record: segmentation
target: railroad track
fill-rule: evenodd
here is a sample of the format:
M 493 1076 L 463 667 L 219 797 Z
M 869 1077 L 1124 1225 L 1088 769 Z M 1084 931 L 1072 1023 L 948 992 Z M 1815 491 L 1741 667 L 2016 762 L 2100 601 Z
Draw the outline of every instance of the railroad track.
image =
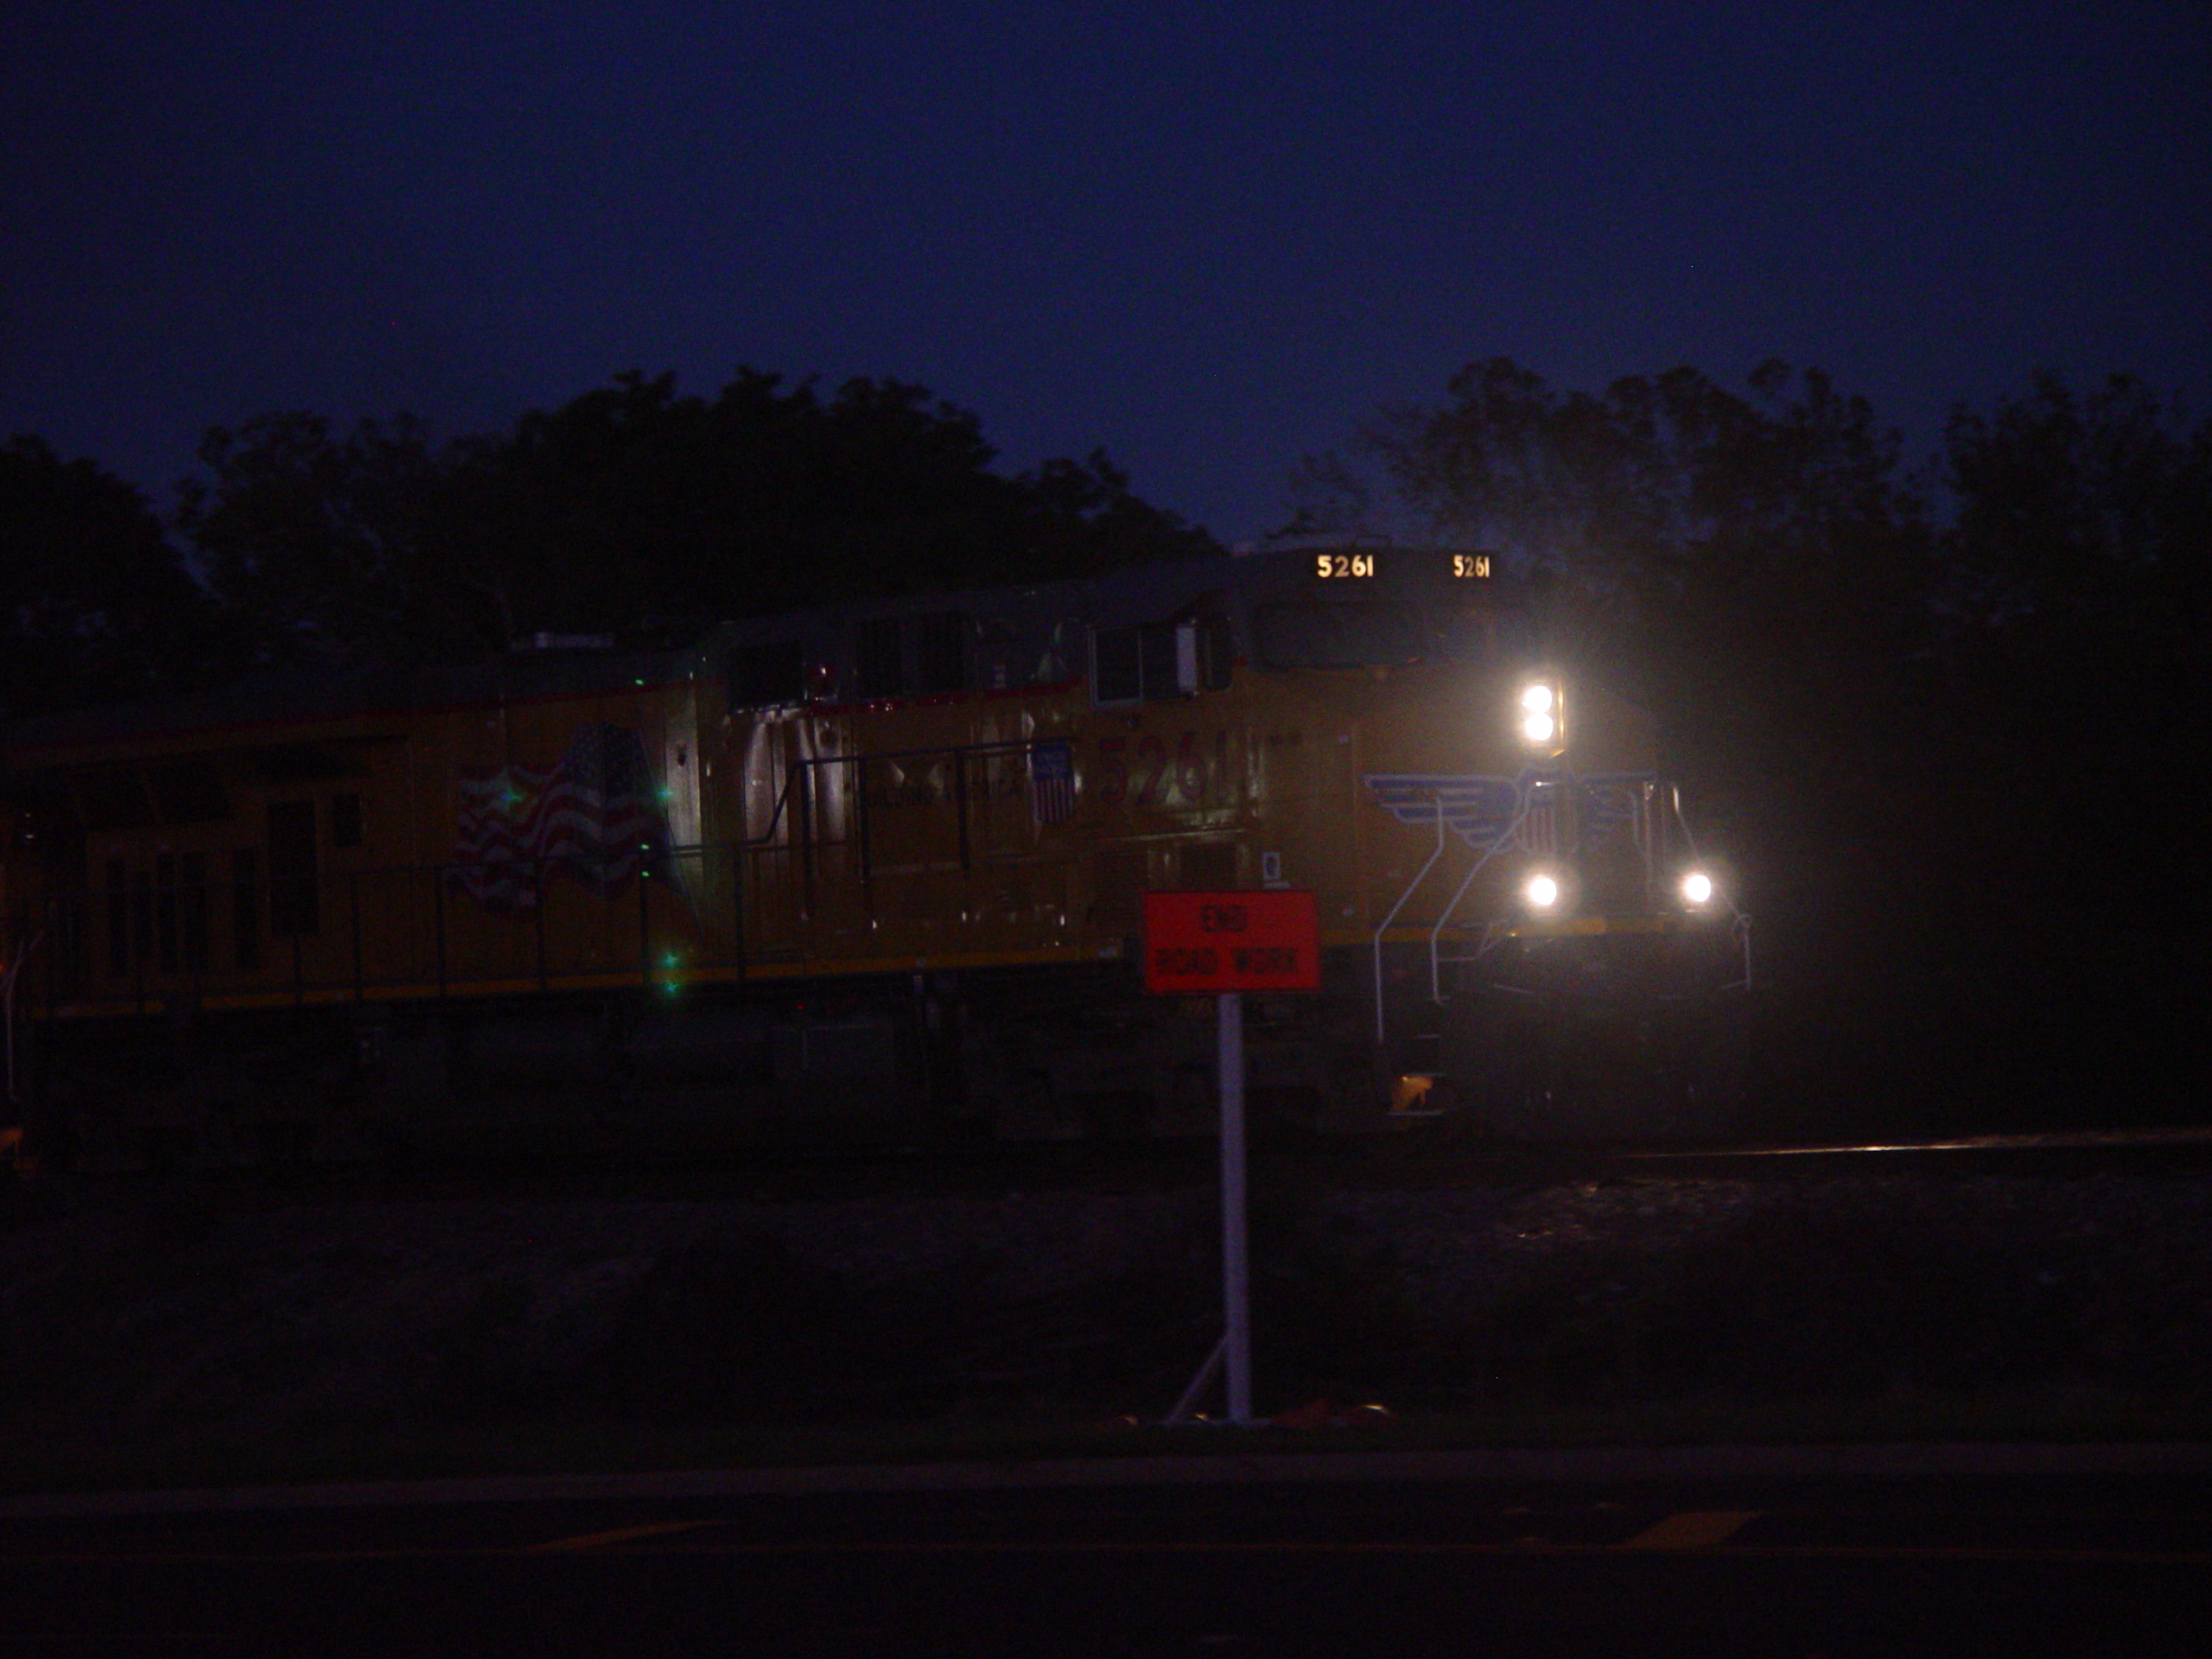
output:
M 1621 1148 L 1610 1154 L 1612 1166 L 1622 1173 L 1660 1177 L 1721 1173 L 1761 1179 L 1821 1178 L 1905 1169 L 1930 1173 L 2035 1173 L 2058 1174 L 2120 1166 L 2139 1172 L 2163 1169 L 2186 1171 L 2212 1166 L 2212 1127 L 2191 1126 L 1923 1138 L 1896 1138 L 1697 1148 Z
M 1211 1187 L 1217 1174 L 1211 1141 L 1021 1146 L 774 1156 L 669 1157 L 613 1162 L 595 1159 L 458 1162 L 412 1167 L 344 1164 L 209 1168 L 70 1178 L 63 1185 L 97 1193 L 179 1192 L 249 1205 L 318 1199 L 614 1198 L 672 1201 L 848 1202 L 925 1198 L 1124 1192 Z M 2137 1129 L 1743 1144 L 1689 1147 L 1388 1141 L 1303 1143 L 1263 1149 L 1255 1159 L 1255 1181 L 1322 1187 L 1537 1187 L 1586 1182 L 1733 1179 L 1784 1182 L 1910 1173 L 1960 1178 L 1992 1174 L 2090 1175 L 2102 1170 L 2186 1173 L 2212 1169 L 2212 1125 Z M 15 1184 L 19 1197 L 57 1183 Z

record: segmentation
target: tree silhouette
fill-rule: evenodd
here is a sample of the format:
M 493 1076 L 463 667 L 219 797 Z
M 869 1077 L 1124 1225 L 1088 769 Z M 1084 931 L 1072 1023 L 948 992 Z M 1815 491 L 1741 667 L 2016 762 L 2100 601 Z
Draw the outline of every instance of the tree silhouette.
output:
M 1740 394 L 1689 368 L 1617 380 L 1601 395 L 1558 391 L 1510 359 L 1494 359 L 1461 370 L 1440 406 L 1391 410 L 1360 429 L 1355 454 L 1377 460 L 1402 509 L 1436 534 L 1499 550 L 1529 578 L 1553 651 L 1649 703 L 1667 721 L 1685 777 L 1774 845 L 1774 854 L 1834 823 L 1897 757 L 1883 734 L 1894 722 L 1904 664 L 1928 640 L 1931 541 L 1920 495 L 1904 470 L 1897 435 L 1880 425 L 1865 399 L 1842 395 L 1821 372 L 1762 365 Z M 1766 781 L 1781 770 L 1805 780 L 1810 792 L 1777 800 Z M 1305 474 L 1309 483 L 1344 464 L 1323 461 Z
M 2012 934 L 2018 944 L 1993 958 L 1994 994 L 2028 1007 L 2058 986 L 2067 1028 L 2099 1057 L 2100 1085 L 2165 1089 L 2203 1063 L 2204 929 L 2212 920 L 2212 882 L 2186 801 L 2212 735 L 2204 690 L 2212 666 L 2206 601 L 2212 556 L 2212 420 L 2190 424 L 2136 379 L 2115 375 L 2084 391 L 2047 373 L 1986 415 L 1957 410 L 1948 432 L 1948 480 L 1956 504 L 1942 596 L 1950 629 L 1941 659 L 1937 817 L 1955 836 L 1959 867 L 1982 874 L 1967 887 L 1962 936 Z
M 1870 1101 L 1899 1096 L 1955 1113 L 1976 1098 L 1993 1119 L 2195 1107 L 2174 1083 L 2204 1068 L 2202 944 L 2212 879 L 2182 805 L 2207 742 L 2208 563 L 2212 563 L 2212 421 L 2191 425 L 2135 379 L 2116 375 L 2083 391 L 2050 373 L 1985 412 L 1955 410 L 1940 467 L 1916 479 L 1868 405 L 1816 372 L 1763 365 L 1738 393 L 1689 368 L 1617 381 L 1601 394 L 1558 392 L 1522 365 L 1498 358 L 1463 369 L 1440 404 L 1390 410 L 1362 427 L 1351 454 L 1309 461 L 1293 481 L 1306 512 L 1338 522 L 1380 497 L 1355 462 L 1376 462 L 1400 513 L 1440 533 L 1500 548 L 1531 576 L 1556 650 L 1649 701 L 1675 738 L 1675 762 L 1751 874 L 1777 984 L 1778 1066 L 1799 1093 L 1819 1077 L 1864 1126 Z
M 556 409 L 524 414 L 512 430 L 433 446 L 418 422 L 365 423 L 342 438 L 315 415 L 277 415 L 211 435 L 202 452 L 213 481 L 188 492 L 181 515 L 219 597 L 266 656 L 433 656 L 491 648 L 540 631 L 613 635 L 632 644 L 684 644 L 721 620 L 847 597 L 1054 578 L 1209 550 L 1211 539 L 1140 499 L 1103 453 L 1005 477 L 976 416 L 905 382 L 851 379 L 829 396 L 764 372 L 745 369 L 713 397 L 681 394 L 673 376 L 624 375 Z
M 210 611 L 143 494 L 88 460 L 65 461 L 41 439 L 19 435 L 0 447 L 0 712 L 15 715 L 46 712 L 91 701 L 145 695 L 175 686 L 203 683 L 221 671 L 211 655 Z
M 385 424 L 365 420 L 341 436 L 321 415 L 293 410 L 259 416 L 238 428 L 211 429 L 199 450 L 209 480 L 188 480 L 180 486 L 177 523 L 192 543 L 238 652 L 258 662 L 434 655 L 468 648 L 486 629 L 486 607 L 467 604 L 465 550 L 450 519 L 449 468 L 423 423 L 404 415 Z

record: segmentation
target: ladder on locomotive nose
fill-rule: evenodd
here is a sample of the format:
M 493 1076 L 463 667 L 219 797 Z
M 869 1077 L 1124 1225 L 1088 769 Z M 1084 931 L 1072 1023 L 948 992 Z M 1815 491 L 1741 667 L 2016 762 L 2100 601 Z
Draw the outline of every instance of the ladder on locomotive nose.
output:
M 1471 954 L 1446 955 L 1441 941 L 1468 889 L 1490 861 L 1518 836 L 1540 786 L 1532 781 L 1521 785 L 1514 814 L 1497 836 L 1481 850 L 1431 928 L 1427 943 L 1431 1001 L 1440 1005 L 1449 1000 L 1443 993 L 1440 969 L 1446 962 L 1457 965 L 1478 961 L 1497 944 L 1503 920 L 1491 918 Z M 1384 934 L 1441 857 L 1444 849 L 1445 816 L 1442 791 L 1432 790 L 1437 844 L 1374 931 L 1372 943 L 1376 1041 L 1379 1048 L 1388 1040 L 1382 955 Z M 1646 783 L 1644 799 L 1637 805 L 1637 844 L 1642 849 L 1647 893 L 1656 877 L 1656 819 L 1661 811 L 1672 817 L 1694 861 L 1699 855 L 1695 840 L 1682 809 L 1679 788 L 1668 784 L 1662 804 L 1655 806 L 1650 798 L 1656 784 Z M 1722 989 L 1749 991 L 1752 987 L 1751 918 L 1725 890 L 1720 895 L 1731 918 L 1731 931 L 1741 959 L 1740 977 Z
M 1531 785 L 1519 788 L 1515 812 L 1498 835 L 1482 849 L 1440 912 L 1427 940 L 1431 1001 L 1446 1002 L 1441 988 L 1440 964 L 1446 961 L 1459 963 L 1477 960 L 1495 944 L 1496 922 L 1485 925 L 1482 941 L 1471 957 L 1444 957 L 1440 939 L 1470 887 L 1488 862 L 1520 833 L 1535 791 Z M 1388 1040 L 1382 955 L 1385 933 L 1443 855 L 1445 841 L 1444 801 L 1441 791 L 1432 791 L 1437 845 L 1375 930 L 1372 942 L 1376 1040 L 1379 1048 Z

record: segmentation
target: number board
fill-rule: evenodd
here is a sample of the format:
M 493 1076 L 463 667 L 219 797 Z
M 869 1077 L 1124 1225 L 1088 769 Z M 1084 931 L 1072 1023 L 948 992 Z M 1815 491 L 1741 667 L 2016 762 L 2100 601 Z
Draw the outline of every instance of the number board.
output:
M 1148 892 L 1144 894 L 1144 973 L 1146 991 L 1157 995 L 1194 995 L 1239 991 L 1279 992 L 1313 991 L 1319 989 L 1318 911 L 1313 892 L 1299 890 L 1213 892 Z
M 1378 569 L 1376 556 L 1371 552 L 1339 552 L 1315 554 L 1315 576 L 1320 580 L 1363 580 L 1376 577 Z
M 1451 579 L 1456 581 L 1487 581 L 1492 574 L 1492 556 L 1487 553 L 1453 553 L 1449 556 L 1447 567 Z

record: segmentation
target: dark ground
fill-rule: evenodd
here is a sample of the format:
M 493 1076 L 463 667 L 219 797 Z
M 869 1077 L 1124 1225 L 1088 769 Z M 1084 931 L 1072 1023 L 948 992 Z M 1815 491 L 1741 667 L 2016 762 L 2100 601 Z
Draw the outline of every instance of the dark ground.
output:
M 857 1655 L 1556 1654 L 1673 1655 L 2173 1654 L 2198 1652 L 2211 1600 L 2212 1512 L 2201 1477 L 1928 1476 L 1796 1479 L 1236 1482 L 428 1505 L 0 1520 L 1 1649 L 67 1652 Z
M 1217 1199 L 1196 1162 L 1114 1184 L 971 1177 L 916 1194 L 919 1174 L 765 1186 L 737 1176 L 586 1192 L 451 1177 L 407 1190 L 245 1177 L 17 1190 L 0 1210 L 0 1407 L 12 1427 L 0 1477 L 16 1490 L 507 1467 L 609 1466 L 934 1452 L 1092 1433 L 1105 1419 L 1163 1415 L 1218 1333 Z M 1344 1179 L 1325 1163 L 1262 1160 L 1252 1192 L 1258 1408 L 1265 1414 L 1326 1399 L 1388 1406 L 1399 1441 L 1881 1438 L 2212 1438 L 2212 1175 L 2193 1166 L 1899 1168 L 1563 1178 L 1540 1169 L 1410 1184 Z

